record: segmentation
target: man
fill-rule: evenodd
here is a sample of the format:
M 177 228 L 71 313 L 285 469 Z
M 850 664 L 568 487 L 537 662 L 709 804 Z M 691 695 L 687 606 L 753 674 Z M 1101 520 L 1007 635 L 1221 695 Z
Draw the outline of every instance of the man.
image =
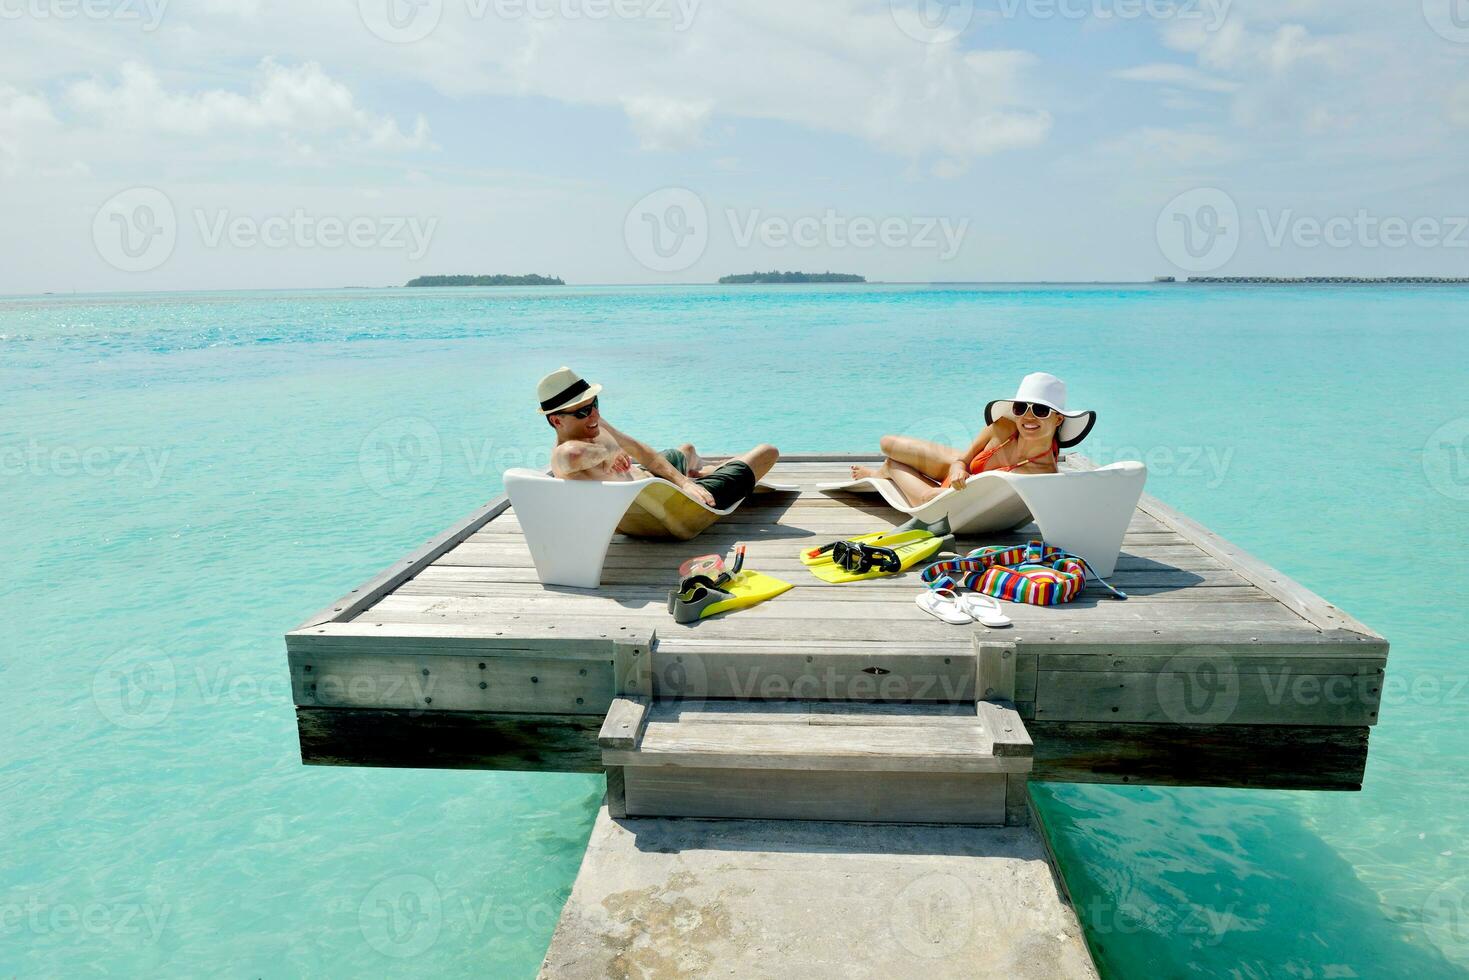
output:
M 707 506 L 722 510 L 732 506 L 754 491 L 757 482 L 767 474 L 780 456 L 776 448 L 764 443 L 709 472 L 693 446 L 687 443 L 660 453 L 611 426 L 601 415 L 598 398 L 603 386 L 589 383 L 564 366 L 540 380 L 537 392 L 541 412 L 556 432 L 557 444 L 552 454 L 552 473 L 559 478 L 575 480 L 629 481 L 651 475 L 673 483 Z

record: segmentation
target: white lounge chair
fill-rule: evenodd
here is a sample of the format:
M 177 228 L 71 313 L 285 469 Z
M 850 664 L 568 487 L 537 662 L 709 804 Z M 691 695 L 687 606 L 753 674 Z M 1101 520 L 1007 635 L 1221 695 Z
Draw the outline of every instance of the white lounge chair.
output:
M 915 508 L 891 480 L 872 478 L 848 482 L 817 484 L 823 492 L 877 493 L 893 508 L 928 526 L 947 521 L 948 530 L 959 536 L 1012 530 L 1034 520 L 1045 542 L 1085 558 L 1098 576 L 1113 574 L 1124 535 L 1141 495 L 1148 471 L 1140 461 L 1114 463 L 1097 469 L 1045 474 L 1018 474 L 994 471 L 970 477 L 962 490 L 946 489 L 929 502 Z
M 535 470 L 516 468 L 504 473 L 504 486 L 529 547 L 541 584 L 589 588 L 598 588 L 610 540 L 618 532 L 639 537 L 684 540 L 693 538 L 722 517 L 734 512 L 740 504 L 721 510 L 705 506 L 668 481 L 653 477 L 627 482 L 575 481 L 559 479 Z M 756 491 L 795 491 L 796 486 L 759 482 Z

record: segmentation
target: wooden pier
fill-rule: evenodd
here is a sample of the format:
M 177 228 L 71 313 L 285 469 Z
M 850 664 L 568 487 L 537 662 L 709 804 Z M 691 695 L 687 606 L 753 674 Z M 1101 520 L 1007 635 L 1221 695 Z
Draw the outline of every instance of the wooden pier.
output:
M 1011 826 L 1027 821 L 1027 780 L 1303 789 L 1359 790 L 1382 689 L 1388 643 L 1349 615 L 1155 499 L 1144 496 L 1130 524 L 1112 583 L 1131 596 L 1118 601 L 1096 585 L 1062 607 L 1006 606 L 1015 626 L 1001 631 L 945 625 L 916 607 L 917 572 L 840 586 L 817 581 L 797 560 L 801 548 L 892 526 L 901 517 L 871 496 L 818 493 L 816 483 L 846 478 L 851 455 L 783 458 L 770 478 L 802 489 L 757 495 L 691 543 L 614 539 L 600 590 L 542 587 L 509 501 L 498 498 L 286 635 L 303 761 L 312 764 L 607 772 L 609 818 L 703 817 Z M 746 544 L 747 566 L 794 583 L 796 589 L 754 608 L 679 627 L 665 609 L 681 560 Z M 952 551 L 1029 539 L 1023 530 L 954 541 Z M 1074 455 L 1063 467 L 1090 465 Z

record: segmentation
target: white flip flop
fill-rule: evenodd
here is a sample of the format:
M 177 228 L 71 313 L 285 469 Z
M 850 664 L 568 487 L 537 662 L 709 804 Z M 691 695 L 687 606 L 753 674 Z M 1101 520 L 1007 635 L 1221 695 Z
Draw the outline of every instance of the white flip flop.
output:
M 915 597 L 916 604 L 926 612 L 946 623 L 953 625 L 962 625 L 972 623 L 974 618 L 960 607 L 960 597 L 953 590 L 945 588 L 936 590 L 925 590 Z
M 980 593 L 970 593 L 959 597 L 957 601 L 958 608 L 974 620 L 989 628 L 1002 628 L 1012 625 L 1012 621 L 1002 610 L 997 600 Z

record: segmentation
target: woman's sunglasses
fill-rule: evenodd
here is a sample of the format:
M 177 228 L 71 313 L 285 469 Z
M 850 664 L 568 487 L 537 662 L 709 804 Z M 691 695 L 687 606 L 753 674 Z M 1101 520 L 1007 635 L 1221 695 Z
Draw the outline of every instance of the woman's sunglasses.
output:
M 1014 401 L 1012 405 L 1013 415 L 1018 418 L 1025 415 L 1028 410 L 1033 413 L 1034 418 L 1041 420 L 1048 418 L 1052 410 L 1049 406 L 1037 403 L 1032 403 L 1021 401 Z
M 598 409 L 598 399 L 594 397 L 591 402 L 584 406 L 576 410 L 556 412 L 551 414 L 563 416 L 569 416 L 581 420 L 588 418 L 592 413 Z

